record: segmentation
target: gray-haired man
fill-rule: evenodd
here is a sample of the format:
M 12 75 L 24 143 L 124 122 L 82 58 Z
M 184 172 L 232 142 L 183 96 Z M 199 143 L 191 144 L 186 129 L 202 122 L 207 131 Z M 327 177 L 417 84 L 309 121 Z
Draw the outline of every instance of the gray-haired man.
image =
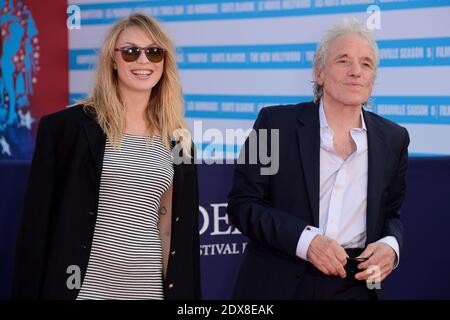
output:
M 282 107 L 270 107 L 262 109 L 255 123 L 254 129 L 278 129 L 280 140 L 268 143 L 279 143 L 279 172 L 272 176 L 262 176 L 258 170 L 261 164 L 238 164 L 235 171 L 234 183 L 229 198 L 228 212 L 232 221 L 249 240 L 235 288 L 235 297 L 245 299 L 376 299 L 380 290 L 371 290 L 387 277 L 398 262 L 402 243 L 402 228 L 399 211 L 404 198 L 407 161 L 408 133 L 404 128 L 363 109 L 371 94 L 378 63 L 378 49 L 370 31 L 353 19 L 336 26 L 327 31 L 318 46 L 314 59 L 314 102 Z

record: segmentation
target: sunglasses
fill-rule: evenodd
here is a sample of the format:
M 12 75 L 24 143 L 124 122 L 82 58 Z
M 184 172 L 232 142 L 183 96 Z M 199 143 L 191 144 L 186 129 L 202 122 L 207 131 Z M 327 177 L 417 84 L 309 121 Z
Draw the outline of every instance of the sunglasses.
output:
M 148 60 L 155 63 L 161 62 L 164 58 L 165 49 L 157 47 L 153 47 L 141 48 L 132 46 L 132 47 L 115 48 L 115 51 L 120 51 L 123 60 L 127 62 L 131 62 L 136 61 L 139 57 L 142 51 L 144 52 Z

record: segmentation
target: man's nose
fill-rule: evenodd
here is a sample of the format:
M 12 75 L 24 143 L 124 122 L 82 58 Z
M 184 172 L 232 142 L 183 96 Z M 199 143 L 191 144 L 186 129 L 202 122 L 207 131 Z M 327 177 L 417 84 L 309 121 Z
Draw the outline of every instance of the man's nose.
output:
M 361 65 L 357 62 L 352 62 L 351 64 L 350 62 L 348 73 L 349 76 L 358 77 L 361 75 L 361 69 L 362 71 Z

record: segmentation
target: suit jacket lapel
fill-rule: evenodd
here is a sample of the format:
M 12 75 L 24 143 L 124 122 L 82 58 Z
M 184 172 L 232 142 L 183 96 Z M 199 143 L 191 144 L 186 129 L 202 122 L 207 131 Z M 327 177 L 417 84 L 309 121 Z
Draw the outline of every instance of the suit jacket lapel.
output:
M 367 200 L 367 215 L 366 224 L 367 236 L 366 245 L 379 239 L 374 239 L 374 233 L 380 208 L 380 201 L 382 194 L 384 171 L 386 148 L 386 142 L 382 131 L 378 124 L 374 122 L 371 114 L 367 111 L 363 111 L 367 129 L 368 151 L 368 177 Z
M 173 190 L 172 199 L 172 223 L 176 223 L 183 212 L 182 203 L 181 198 L 182 200 L 182 194 L 184 187 L 184 169 L 186 165 L 182 163 L 180 164 L 174 164 Z M 172 153 L 174 148 L 178 143 L 172 140 L 171 143 Z
M 85 124 L 84 127 L 90 150 L 100 178 L 102 170 L 103 160 L 105 148 L 106 140 L 106 136 L 103 132 L 99 124 L 97 123 L 95 114 L 91 113 L 86 113 L 89 119 Z
M 319 113 L 318 115 L 319 105 L 310 103 L 310 105 L 302 108 L 301 113 L 298 117 L 299 126 L 297 130 L 298 143 L 300 155 L 310 204 L 314 226 L 319 227 L 319 217 L 320 169 L 320 134 Z
M 175 164 L 174 167 L 173 188 L 172 201 L 172 221 L 173 223 L 177 221 L 180 215 L 182 215 L 183 210 L 182 209 L 182 201 L 179 200 L 183 198 L 181 193 L 184 187 L 183 185 L 184 183 L 183 164 Z

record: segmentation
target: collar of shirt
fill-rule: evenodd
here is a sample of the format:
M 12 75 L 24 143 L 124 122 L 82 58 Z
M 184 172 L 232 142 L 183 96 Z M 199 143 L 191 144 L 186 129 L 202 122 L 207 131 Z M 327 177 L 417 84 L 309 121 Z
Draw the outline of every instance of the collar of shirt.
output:
M 333 130 L 329 127 L 324 110 L 323 100 L 321 100 L 319 110 L 320 132 L 320 147 L 325 150 L 332 153 L 336 154 L 333 143 L 333 138 L 334 134 Z M 356 155 L 367 150 L 367 130 L 362 110 L 361 111 L 361 118 L 362 128 L 351 128 L 350 133 L 356 145 Z

